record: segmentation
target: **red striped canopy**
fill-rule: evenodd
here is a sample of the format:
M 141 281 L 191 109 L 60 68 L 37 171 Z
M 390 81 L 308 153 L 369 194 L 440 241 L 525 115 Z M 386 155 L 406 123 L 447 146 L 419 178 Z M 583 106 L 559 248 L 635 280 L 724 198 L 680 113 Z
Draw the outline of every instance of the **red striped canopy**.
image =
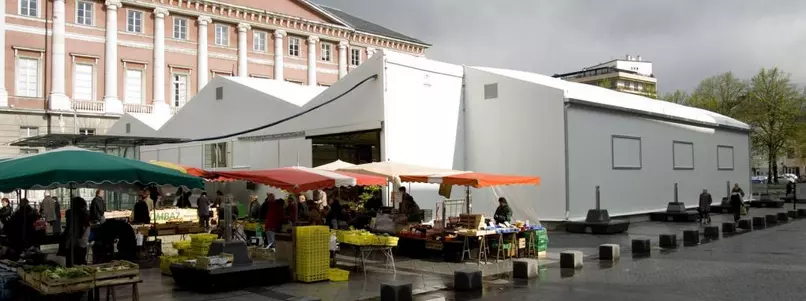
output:
M 476 188 L 507 185 L 539 185 L 541 178 L 534 176 L 520 176 L 496 174 L 473 172 L 464 172 L 464 173 L 437 175 L 417 175 L 409 176 L 401 175 L 400 177 L 402 182 L 409 182 L 432 183 L 448 185 L 470 186 Z
M 312 190 L 348 186 L 368 186 L 370 185 L 387 186 L 387 179 L 383 177 L 353 173 L 349 172 L 320 170 L 306 167 L 286 167 L 284 168 L 278 168 L 262 170 L 238 171 L 222 171 L 208 172 L 215 175 L 220 180 L 230 179 L 231 180 L 241 180 L 270 186 L 294 193 Z

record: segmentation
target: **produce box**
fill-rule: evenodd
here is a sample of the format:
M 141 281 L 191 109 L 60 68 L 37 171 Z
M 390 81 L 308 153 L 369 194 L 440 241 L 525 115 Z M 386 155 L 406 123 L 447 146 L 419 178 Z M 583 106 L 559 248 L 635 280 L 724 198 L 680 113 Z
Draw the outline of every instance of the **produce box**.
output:
M 139 276 L 140 272 L 138 265 L 127 261 L 113 261 L 109 263 L 87 266 L 86 268 L 90 270 L 94 275 L 95 280 L 101 280 L 105 279 L 126 277 Z
M 233 254 L 223 253 L 218 256 L 213 256 L 199 257 L 196 261 L 196 268 L 201 269 L 211 269 L 223 267 L 228 267 L 232 265 L 234 258 Z

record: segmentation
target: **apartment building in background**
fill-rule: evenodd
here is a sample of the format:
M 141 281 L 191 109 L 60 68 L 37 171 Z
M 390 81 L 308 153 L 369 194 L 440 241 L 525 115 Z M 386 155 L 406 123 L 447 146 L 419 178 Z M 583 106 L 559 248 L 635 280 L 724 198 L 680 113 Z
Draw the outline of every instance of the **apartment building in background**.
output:
M 335 8 L 318 5 L 307 0 L 273 0 L 269 1 L 227 0 L 7 0 L 0 8 L 0 54 L 0 82 L 5 85 L 0 87 L 0 157 L 41 151 L 11 147 L 6 143 L 22 138 L 49 133 L 103 134 L 123 113 L 172 114 L 190 100 L 211 78 L 219 75 L 278 79 L 305 85 L 329 86 L 381 49 L 422 56 L 430 44 L 354 16 Z
M 657 80 L 653 74 L 651 62 L 643 60 L 641 56 L 626 55 L 624 59 L 616 59 L 585 68 L 579 71 L 561 74 L 555 74 L 553 77 L 569 81 L 594 85 L 622 92 L 640 95 L 655 98 L 657 95 Z

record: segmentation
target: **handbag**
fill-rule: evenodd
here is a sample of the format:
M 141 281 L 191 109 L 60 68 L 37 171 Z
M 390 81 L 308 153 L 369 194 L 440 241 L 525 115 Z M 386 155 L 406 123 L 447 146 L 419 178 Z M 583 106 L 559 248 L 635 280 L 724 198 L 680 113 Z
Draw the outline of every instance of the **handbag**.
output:
M 742 205 L 740 207 L 740 214 L 743 215 L 743 216 L 748 214 L 746 206 Z

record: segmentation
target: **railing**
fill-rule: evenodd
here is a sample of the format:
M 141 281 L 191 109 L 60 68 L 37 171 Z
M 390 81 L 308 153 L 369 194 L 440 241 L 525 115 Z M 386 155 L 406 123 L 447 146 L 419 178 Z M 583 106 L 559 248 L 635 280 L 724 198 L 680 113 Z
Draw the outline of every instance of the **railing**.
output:
M 93 101 L 75 100 L 71 100 L 71 108 L 76 111 L 83 112 L 94 112 L 101 113 L 105 112 L 105 106 L 103 101 Z
M 143 113 L 148 114 L 153 113 L 153 106 L 148 104 L 142 104 L 124 103 L 124 112 L 129 113 Z

